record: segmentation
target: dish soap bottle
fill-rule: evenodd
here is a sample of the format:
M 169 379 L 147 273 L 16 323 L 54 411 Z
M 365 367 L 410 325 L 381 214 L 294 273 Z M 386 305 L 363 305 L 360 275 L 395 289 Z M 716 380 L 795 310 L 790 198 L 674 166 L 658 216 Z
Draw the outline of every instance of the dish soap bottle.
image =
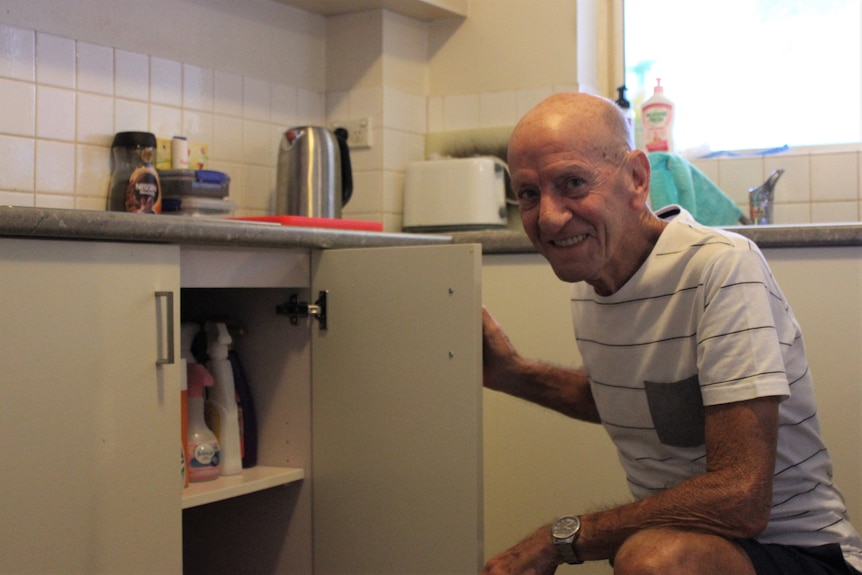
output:
M 672 133 L 674 121 L 674 103 L 664 95 L 664 89 L 661 83 L 661 79 L 657 79 L 653 95 L 643 104 L 641 116 L 645 149 L 649 152 L 674 152 Z
M 627 123 L 629 132 L 629 143 L 633 150 L 635 145 L 635 127 L 634 123 L 635 115 L 630 102 L 626 97 L 627 86 L 623 85 L 617 88 L 618 94 L 618 98 L 615 102 L 622 111 Z

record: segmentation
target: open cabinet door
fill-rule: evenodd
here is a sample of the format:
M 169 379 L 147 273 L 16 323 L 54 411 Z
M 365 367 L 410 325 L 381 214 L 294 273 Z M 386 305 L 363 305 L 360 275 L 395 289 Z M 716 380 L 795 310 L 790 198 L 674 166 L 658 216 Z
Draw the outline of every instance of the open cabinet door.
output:
M 317 251 L 312 266 L 312 299 L 326 290 L 326 330 L 317 323 L 312 327 L 313 529 L 315 575 L 348 574 L 355 575 L 476 574 L 483 563 L 482 528 L 481 245 L 453 245 Z

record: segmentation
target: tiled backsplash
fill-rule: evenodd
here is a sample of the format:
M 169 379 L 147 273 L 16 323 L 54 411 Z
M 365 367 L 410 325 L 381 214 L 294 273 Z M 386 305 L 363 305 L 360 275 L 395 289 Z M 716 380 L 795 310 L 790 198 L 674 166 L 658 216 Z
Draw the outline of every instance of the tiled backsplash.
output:
M 261 215 L 273 212 L 277 148 L 283 130 L 290 125 L 321 124 L 331 118 L 373 116 L 375 140 L 381 144 L 370 150 L 357 150 L 354 159 L 357 191 L 344 217 L 384 220 L 387 231 L 399 229 L 405 164 L 421 157 L 421 130 L 431 133 L 467 131 L 514 125 L 524 112 L 553 91 L 572 90 L 577 86 L 563 85 L 476 94 L 463 94 L 422 98 L 386 88 L 361 89 L 325 94 L 217 70 L 0 24 L 0 93 L 4 104 L 0 109 L 0 204 L 104 210 L 108 185 L 111 141 L 115 131 L 146 130 L 166 139 L 178 134 L 209 146 L 210 167 L 227 172 L 231 177 L 231 199 L 238 205 L 237 215 Z M 693 162 L 747 212 L 747 190 L 762 183 L 775 168 L 786 169 L 776 189 L 775 223 L 858 221 L 862 212 L 862 162 L 858 146 L 833 151 L 799 150 L 776 155 L 698 160 Z
M 115 132 L 131 130 L 150 131 L 162 139 L 184 134 L 190 141 L 209 145 L 210 168 L 224 171 L 231 176 L 230 196 L 242 216 L 272 213 L 277 148 L 284 127 L 325 122 L 325 95 L 289 86 L 145 55 L 72 40 L 54 35 L 0 24 L 0 91 L 4 104 L 0 109 L 0 204 L 105 210 L 110 164 L 110 146 Z

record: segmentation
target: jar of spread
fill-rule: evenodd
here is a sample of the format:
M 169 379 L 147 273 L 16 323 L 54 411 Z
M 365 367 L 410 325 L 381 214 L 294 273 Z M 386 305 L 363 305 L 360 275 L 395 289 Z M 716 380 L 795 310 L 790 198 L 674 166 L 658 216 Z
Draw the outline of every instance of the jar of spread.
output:
M 157 172 L 154 166 L 156 151 L 156 138 L 154 134 L 145 132 L 120 132 L 115 135 L 112 145 L 112 165 L 110 189 L 107 208 L 111 211 L 122 211 L 136 213 L 161 213 L 162 201 L 161 188 Z

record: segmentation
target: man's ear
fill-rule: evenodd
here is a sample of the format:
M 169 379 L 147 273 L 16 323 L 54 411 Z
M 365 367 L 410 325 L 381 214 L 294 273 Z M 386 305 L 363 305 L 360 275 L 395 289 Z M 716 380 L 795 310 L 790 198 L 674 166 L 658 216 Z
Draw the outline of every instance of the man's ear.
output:
M 636 149 L 629 153 L 627 160 L 629 175 L 632 181 L 632 185 L 636 195 L 641 202 L 649 203 L 649 196 L 651 169 L 649 159 L 643 150 Z

